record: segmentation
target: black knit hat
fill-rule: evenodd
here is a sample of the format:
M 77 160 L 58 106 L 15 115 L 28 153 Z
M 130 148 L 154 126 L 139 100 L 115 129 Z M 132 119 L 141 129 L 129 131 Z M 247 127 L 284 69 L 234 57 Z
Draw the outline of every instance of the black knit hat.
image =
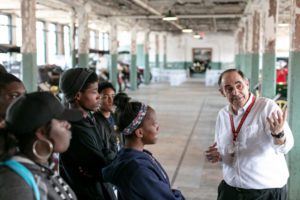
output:
M 100 82 L 98 85 L 98 92 L 100 93 L 104 90 L 108 88 L 111 88 L 115 93 L 116 91 L 113 85 L 111 85 L 113 84 L 107 81 L 103 81 L 105 82 Z
M 73 68 L 64 72 L 61 77 L 60 80 L 59 86 L 61 91 L 63 92 L 67 101 L 69 101 L 73 100 L 76 94 L 81 90 L 89 76 L 94 73 L 93 71 L 86 68 Z
M 24 95 L 20 97 L 9 106 L 6 116 L 5 120 L 7 127 L 7 129 L 17 135 L 21 135 L 31 133 L 40 127 L 44 125 L 53 119 L 72 121 L 77 121 L 81 119 L 83 115 L 80 111 L 71 109 L 65 109 L 59 101 L 52 93 L 48 92 L 32 92 Z

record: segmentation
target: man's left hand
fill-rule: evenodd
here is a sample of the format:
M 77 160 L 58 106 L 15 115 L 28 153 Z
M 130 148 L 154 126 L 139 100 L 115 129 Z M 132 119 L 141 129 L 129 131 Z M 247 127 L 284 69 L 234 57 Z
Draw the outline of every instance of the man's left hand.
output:
M 270 130 L 273 135 L 277 135 L 281 132 L 283 131 L 284 124 L 286 120 L 287 116 L 287 109 L 284 109 L 283 112 L 277 111 L 272 113 L 270 117 L 267 117 L 267 121 L 268 121 L 270 126 Z

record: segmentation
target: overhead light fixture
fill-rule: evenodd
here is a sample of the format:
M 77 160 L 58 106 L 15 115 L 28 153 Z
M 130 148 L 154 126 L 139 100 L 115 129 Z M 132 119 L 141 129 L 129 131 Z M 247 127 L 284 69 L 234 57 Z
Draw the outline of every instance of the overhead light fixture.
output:
M 161 19 L 165 20 L 163 21 L 174 21 L 178 19 L 171 11 L 172 10 L 169 10 L 167 15 Z
M 197 32 L 192 36 L 196 39 L 200 39 L 201 40 L 205 38 L 205 32 Z
M 282 23 L 277 25 L 279 26 L 277 27 L 289 27 L 290 25 L 286 23 Z
M 193 32 L 193 30 L 189 28 L 182 29 L 182 32 L 185 33 L 189 33 Z

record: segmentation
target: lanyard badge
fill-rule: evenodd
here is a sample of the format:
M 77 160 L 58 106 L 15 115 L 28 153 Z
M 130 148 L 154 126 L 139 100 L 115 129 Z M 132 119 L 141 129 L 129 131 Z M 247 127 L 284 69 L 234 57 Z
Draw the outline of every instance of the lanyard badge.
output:
M 229 113 L 231 127 L 233 138 L 233 145 L 230 149 L 229 147 L 228 153 L 230 153 L 234 158 L 234 152 L 236 151 L 236 147 L 238 142 L 237 139 L 241 129 L 245 121 L 253 106 L 255 102 L 256 98 L 257 97 L 253 96 L 251 104 L 248 107 L 243 115 L 241 120 L 238 125 L 237 129 L 235 129 L 233 117 L 233 115 Z

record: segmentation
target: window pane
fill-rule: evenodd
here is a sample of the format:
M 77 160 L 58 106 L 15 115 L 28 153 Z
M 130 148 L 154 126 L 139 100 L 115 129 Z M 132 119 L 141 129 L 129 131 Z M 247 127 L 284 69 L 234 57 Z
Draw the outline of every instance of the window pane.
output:
M 0 43 L 4 44 L 8 44 L 10 43 L 10 39 L 9 34 L 10 36 L 9 25 L 9 16 L 5 15 L 0 15 Z
M 16 20 L 16 45 L 18 46 L 22 46 L 22 23 L 21 18 L 17 17 Z
M 69 67 L 71 66 L 71 52 L 70 41 L 71 43 L 70 38 L 70 30 L 69 26 L 64 26 L 64 42 L 65 56 L 66 66 Z
M 100 33 L 99 38 L 99 48 L 100 50 L 104 50 L 104 33 Z
M 37 50 L 37 65 L 41 65 L 45 64 L 45 33 L 45 29 L 44 31 L 45 26 L 44 22 L 38 21 L 36 24 L 36 36 L 37 42 L 36 40 Z
M 54 62 L 55 60 L 55 59 L 57 52 L 57 39 L 56 24 L 51 23 L 50 25 L 49 23 L 48 30 L 48 53 L 49 59 L 48 63 L 50 64 Z
M 96 47 L 96 40 L 95 39 L 96 35 L 94 31 L 90 31 L 90 36 L 89 34 L 90 38 L 90 48 L 95 49 Z
M 104 49 L 102 50 L 108 51 L 109 49 L 109 38 L 110 40 L 109 35 L 108 33 L 104 33 L 104 40 L 103 38 L 104 42 L 103 40 L 104 46 L 103 44 Z
M 75 49 L 79 50 L 78 49 L 78 28 L 75 28 Z

